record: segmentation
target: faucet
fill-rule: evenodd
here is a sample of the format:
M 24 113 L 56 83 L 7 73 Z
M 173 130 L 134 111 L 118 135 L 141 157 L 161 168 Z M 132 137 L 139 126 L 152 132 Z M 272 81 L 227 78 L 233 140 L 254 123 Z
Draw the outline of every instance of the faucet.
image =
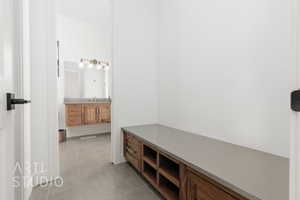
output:
M 87 101 L 92 102 L 97 102 L 97 98 L 95 97 L 91 98 Z

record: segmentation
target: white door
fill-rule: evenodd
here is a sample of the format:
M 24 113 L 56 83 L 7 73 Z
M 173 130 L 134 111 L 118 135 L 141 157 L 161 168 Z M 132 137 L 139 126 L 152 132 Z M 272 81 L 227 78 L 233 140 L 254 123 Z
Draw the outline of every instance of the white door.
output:
M 16 94 L 16 97 L 23 98 L 23 97 L 30 98 L 30 83 L 29 56 L 23 51 L 29 48 L 29 41 L 23 42 L 23 40 L 29 38 L 28 25 L 22 22 L 26 22 L 28 13 L 28 7 L 23 7 L 27 1 L 7 0 L 0 0 L 0 199 L 6 200 L 27 199 L 23 197 L 29 196 L 31 188 L 26 189 L 24 185 L 22 185 L 21 177 L 30 175 L 30 171 L 24 171 L 24 166 L 25 162 L 30 163 L 30 134 L 29 119 L 30 121 L 29 105 L 18 105 L 15 110 L 7 111 L 7 106 L 6 93 L 12 93 Z M 23 167 L 19 170 L 15 170 L 17 164 Z M 14 179 L 16 174 L 19 175 L 18 179 Z M 24 116 L 26 117 L 26 121 L 24 121 Z
M 0 0 L 0 59 L 0 164 L 0 199 L 14 200 L 14 189 L 12 186 L 12 177 L 13 175 L 11 171 L 13 168 L 16 159 L 15 152 L 15 147 L 16 133 L 14 128 L 15 120 L 16 116 L 14 111 L 6 111 L 6 92 L 15 92 L 15 76 L 14 71 L 16 64 L 17 56 L 16 45 L 16 41 L 14 37 L 15 33 L 15 28 L 13 6 L 14 6 L 13 1 L 9 0 Z

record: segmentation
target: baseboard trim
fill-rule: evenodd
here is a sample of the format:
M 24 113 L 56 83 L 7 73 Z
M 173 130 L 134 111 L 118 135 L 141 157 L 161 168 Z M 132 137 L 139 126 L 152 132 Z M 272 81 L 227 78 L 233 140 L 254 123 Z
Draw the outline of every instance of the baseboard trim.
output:
M 110 132 L 105 132 L 103 133 L 91 134 L 81 135 L 69 137 L 68 136 L 67 140 L 78 139 L 82 137 L 89 137 L 96 136 L 109 135 L 112 133 Z

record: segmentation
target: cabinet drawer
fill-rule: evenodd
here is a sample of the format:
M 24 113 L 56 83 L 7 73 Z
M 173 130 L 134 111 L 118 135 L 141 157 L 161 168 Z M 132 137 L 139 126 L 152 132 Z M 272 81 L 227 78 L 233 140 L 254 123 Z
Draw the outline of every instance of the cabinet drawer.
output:
M 68 119 L 75 118 L 76 118 L 80 117 L 81 119 L 82 115 L 81 112 L 75 113 L 69 113 L 71 112 L 67 113 L 68 117 Z
M 127 143 L 125 147 L 127 152 L 129 152 L 134 158 L 139 159 L 140 159 L 140 149 L 141 145 L 140 142 L 133 137 L 130 137 L 127 141 Z
M 127 146 L 128 144 L 128 148 L 129 148 L 135 152 L 138 152 L 139 150 L 139 143 L 137 142 L 128 142 Z
M 133 149 L 129 147 L 128 148 L 127 146 L 126 151 L 132 155 L 135 159 L 139 159 L 139 152 L 138 151 Z
M 81 118 L 69 118 L 67 121 L 67 126 L 79 126 L 83 123 L 82 122 Z
M 78 126 L 82 125 L 82 107 L 79 103 L 77 106 L 77 104 L 75 105 L 66 105 L 66 112 L 65 114 L 66 118 L 66 122 L 67 126 Z
M 140 170 L 139 164 L 139 160 L 138 159 L 133 157 L 131 154 L 132 153 L 126 152 L 125 151 L 125 156 L 129 163 L 130 162 L 132 165 L 133 166 L 138 170 Z
M 67 108 L 68 112 L 81 112 L 82 106 L 83 105 L 79 104 L 77 105 L 67 105 Z
M 129 148 L 135 151 L 138 151 L 139 149 L 139 143 L 140 145 L 139 141 L 132 136 L 128 134 L 127 140 L 127 144 Z
M 81 116 L 82 111 L 80 110 L 68 110 L 68 114 L 69 116 L 72 115 L 79 115 L 80 114 Z

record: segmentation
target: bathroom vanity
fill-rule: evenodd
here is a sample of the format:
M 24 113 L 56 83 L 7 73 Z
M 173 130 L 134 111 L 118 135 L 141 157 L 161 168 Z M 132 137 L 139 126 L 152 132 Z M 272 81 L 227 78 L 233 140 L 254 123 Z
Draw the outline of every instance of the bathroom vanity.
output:
M 65 102 L 65 117 L 66 125 L 70 127 L 74 126 L 95 125 L 95 124 L 110 123 L 111 121 L 111 105 L 109 101 L 104 101 L 100 102 L 96 101 L 92 102 L 93 101 L 88 101 L 86 102 L 82 101 L 80 102 Z
M 129 163 L 156 189 L 160 192 L 165 199 L 170 200 L 289 200 L 289 159 L 262 152 L 198 135 L 160 125 L 155 124 L 150 125 L 138 126 L 123 128 L 124 144 L 124 156 Z

